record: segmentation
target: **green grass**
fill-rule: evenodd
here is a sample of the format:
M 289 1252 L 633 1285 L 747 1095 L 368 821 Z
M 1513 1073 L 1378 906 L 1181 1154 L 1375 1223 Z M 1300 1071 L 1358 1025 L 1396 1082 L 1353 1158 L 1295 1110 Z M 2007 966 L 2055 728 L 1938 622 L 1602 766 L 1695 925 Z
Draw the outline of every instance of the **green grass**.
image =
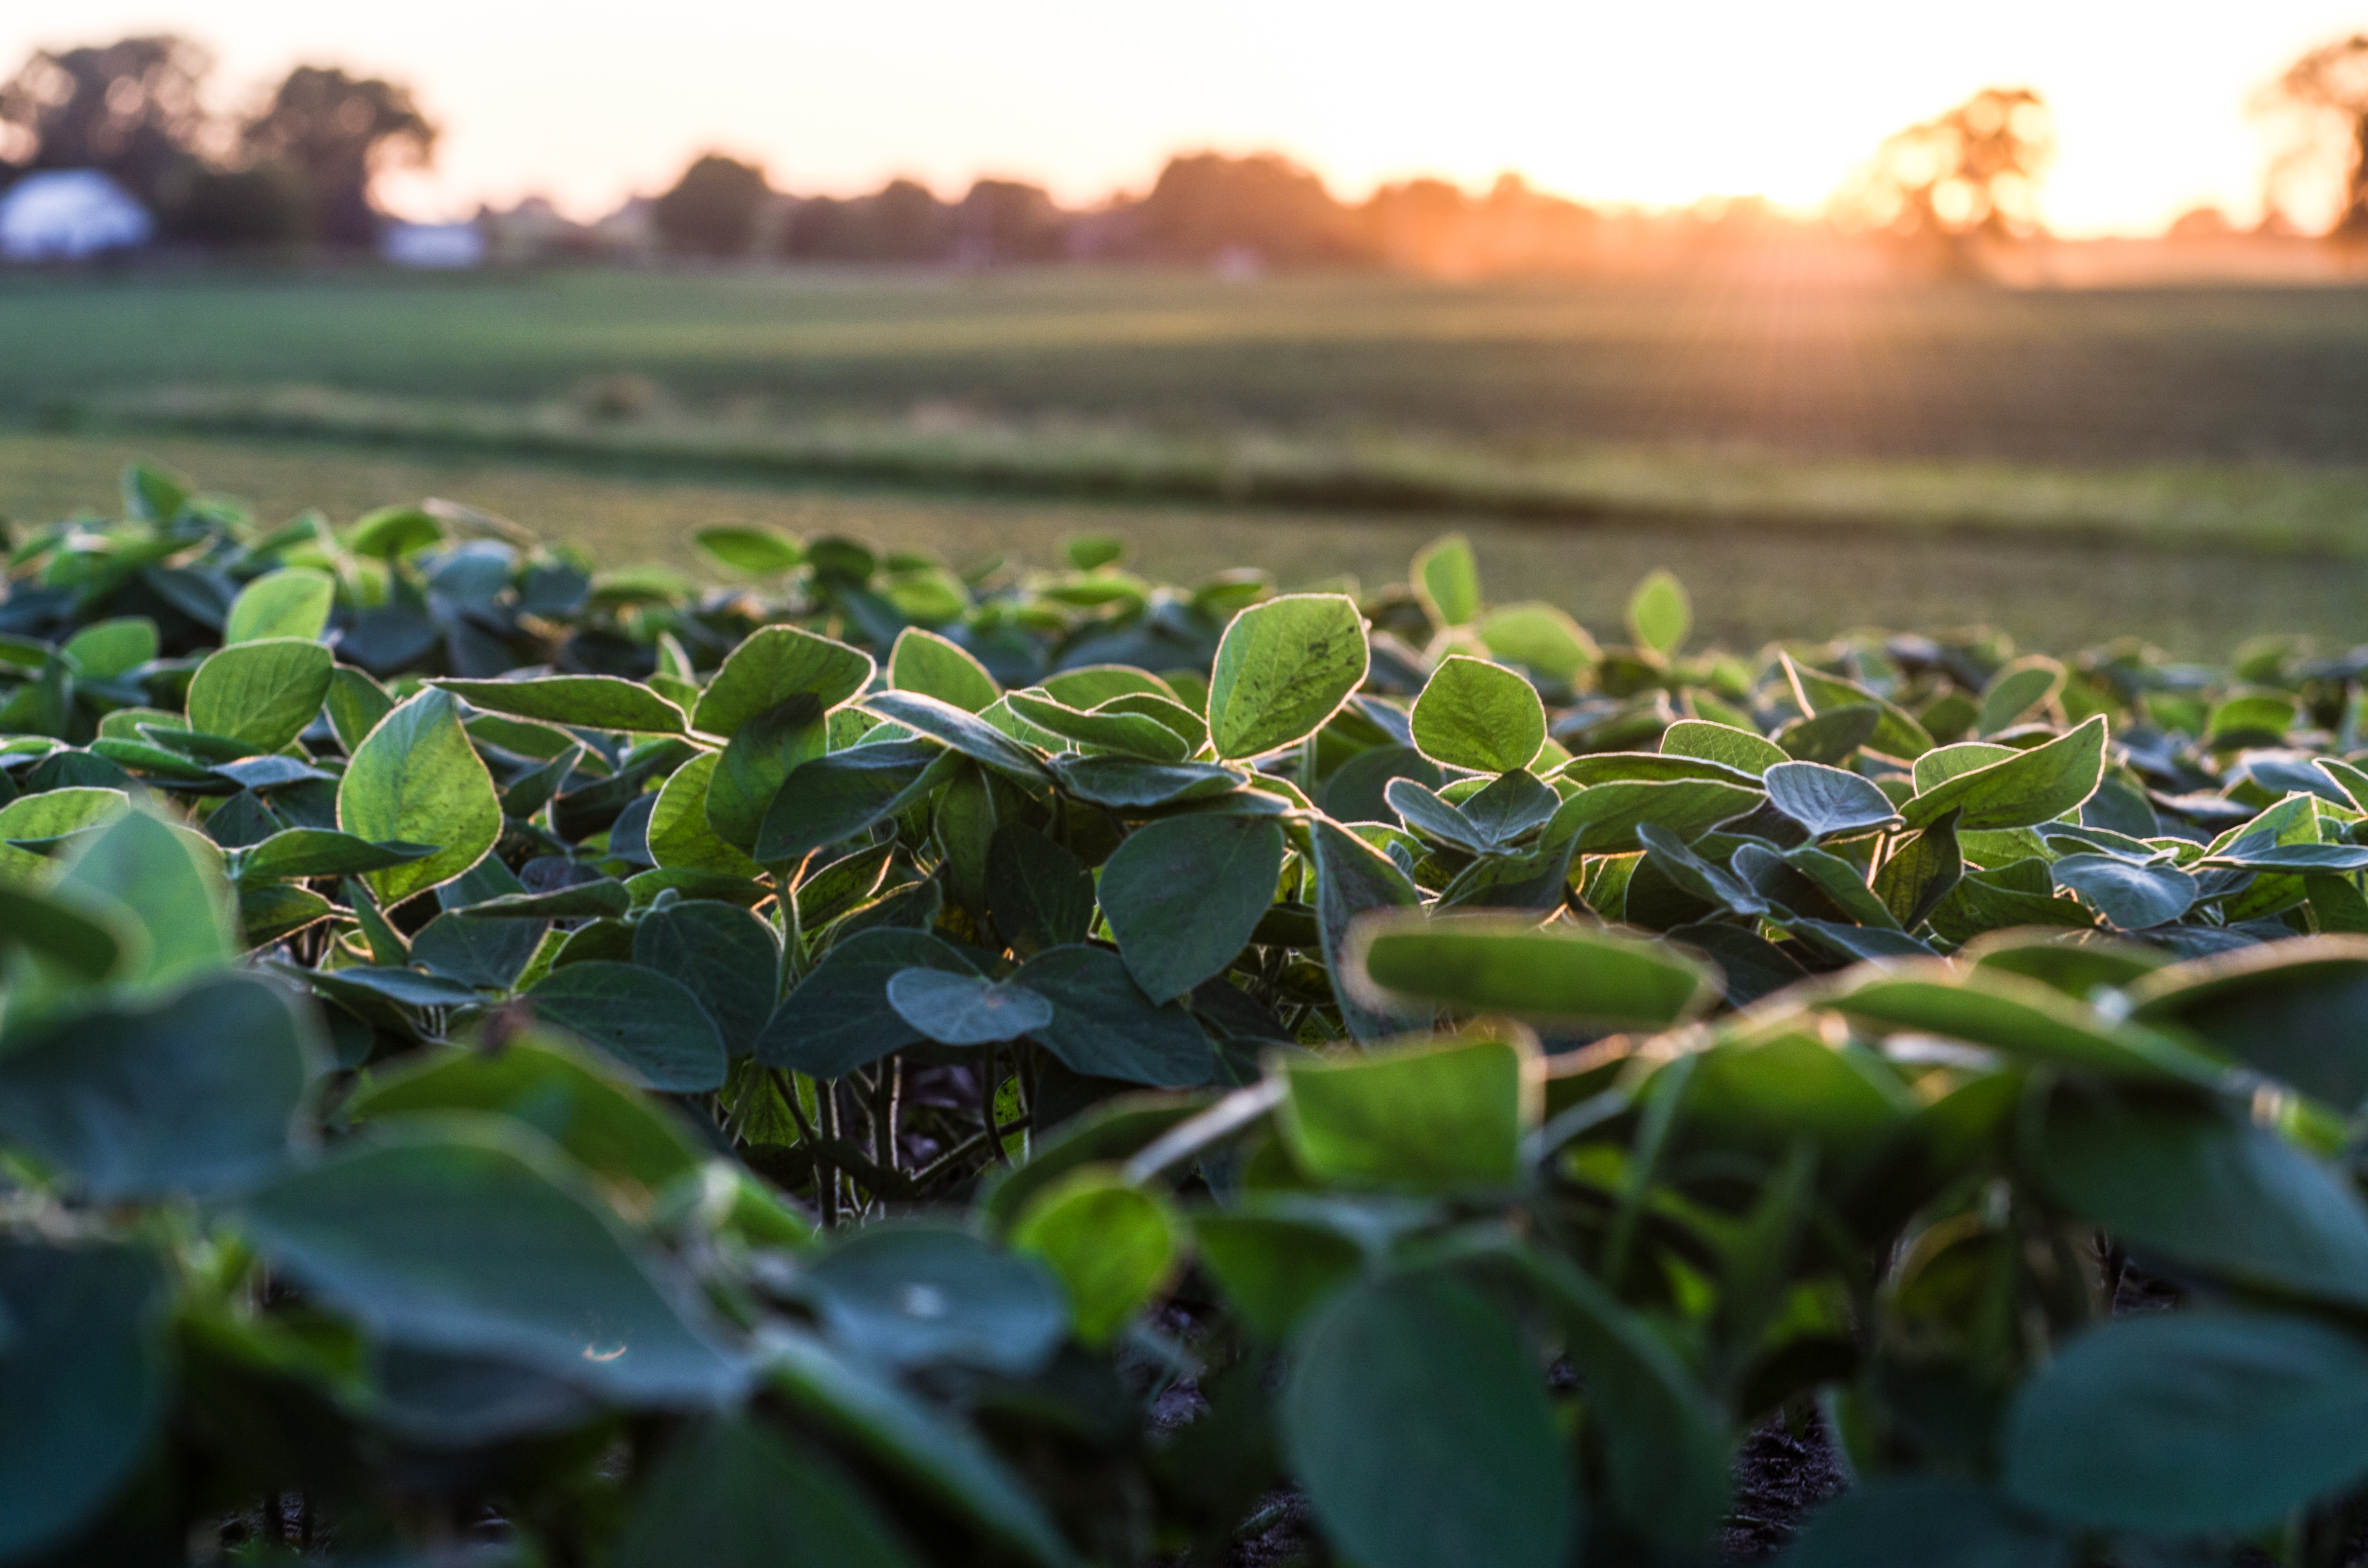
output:
M 1440 532 L 1459 528 L 1473 540 L 1492 597 L 1544 599 L 1567 608 L 1601 633 L 1616 631 L 1629 589 L 1652 567 L 1668 565 L 1688 583 L 1704 634 L 1746 648 L 1774 637 L 1814 637 L 1863 626 L 1999 625 L 2027 645 L 2069 650 L 2123 633 L 2146 636 L 2184 655 L 2217 655 L 2260 631 L 2299 632 L 2338 648 L 2367 636 L 2368 559 L 2201 549 L 2168 551 L 2144 541 L 2029 535 L 2019 539 L 1766 528 L 1708 518 L 1546 524 L 1452 512 L 1430 515 L 996 498 L 708 478 L 465 455 L 449 456 L 303 443 L 154 437 L 0 436 L 0 513 L 27 521 L 114 506 L 114 474 L 131 458 L 149 457 L 221 491 L 247 497 L 269 519 L 318 505 L 342 523 L 374 506 L 439 494 L 502 513 L 552 537 L 582 542 L 606 562 L 654 560 L 703 571 L 689 540 L 702 526 L 757 521 L 810 535 L 834 531 L 934 552 L 962 565 L 999 553 L 1022 562 L 1051 563 L 1064 535 L 1099 530 L 1125 536 L 1147 574 L 1179 580 L 1252 563 L 1295 585 L 1349 573 L 1370 585 L 1403 578 L 1411 552 Z
M 1284 277 L 1242 286 L 1192 275 L 1059 269 L 969 276 L 806 270 L 733 277 L 600 273 L 440 277 L 202 274 L 0 280 L 0 338 L 9 356 L 0 400 L 20 408 L 167 385 L 329 385 L 341 390 L 517 403 L 554 396 L 582 377 L 635 370 L 705 409 L 753 403 L 783 411 L 902 412 L 925 402 L 1012 415 L 1076 415 L 1162 429 L 1381 427 L 1526 444 L 1744 443 L 1784 453 L 2074 463 L 2278 460 L 2368 464 L 2368 290 L 2222 289 L 2074 294 L 1935 286 L 1843 289 L 1702 276 L 1683 282 L 1447 284 L 1379 276 Z
M 832 477 L 1035 494 L 1246 501 L 1301 506 L 2152 532 L 2167 541 L 2237 539 L 2265 548 L 2346 549 L 2368 537 L 2368 290 L 2235 289 L 2055 294 L 1935 285 L 1850 290 L 1699 278 L 1686 282 L 1446 284 L 1377 276 L 1293 277 L 1235 286 L 1191 275 L 1066 270 L 962 275 L 810 271 L 739 276 L 567 273 L 459 277 L 238 274 L 0 278 L 0 417 L 363 440 L 756 476 Z M 656 385 L 656 404 L 632 419 L 594 419 L 573 398 L 585 383 L 628 371 Z

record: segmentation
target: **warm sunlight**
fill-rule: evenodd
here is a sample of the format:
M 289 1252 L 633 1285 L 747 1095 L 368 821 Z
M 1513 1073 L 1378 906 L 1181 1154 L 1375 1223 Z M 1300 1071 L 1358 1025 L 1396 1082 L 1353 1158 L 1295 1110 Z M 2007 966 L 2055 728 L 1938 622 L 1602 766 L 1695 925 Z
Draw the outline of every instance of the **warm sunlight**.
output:
M 2065 233 L 2147 230 L 2205 200 L 2247 219 L 2258 211 L 2264 146 L 2244 102 L 2305 45 L 2359 23 L 2359 8 L 2331 0 L 2266 0 L 2243 7 L 2181 2 L 2142 9 L 2105 0 L 2005 0 L 1973 21 L 1955 10 L 1835 0 L 1777 7 L 1725 0 L 1670 7 L 1478 0 L 1448 13 L 1429 6 L 1237 0 L 1120 6 L 1055 0 L 987 8 L 926 0 L 835 8 L 714 0 L 652 12 L 608 0 L 570 9 L 564 27 L 528 0 L 434 0 L 370 11 L 276 0 L 54 0 L 0 13 L 0 56 L 116 29 L 179 28 L 218 50 L 226 81 L 246 88 L 303 58 L 326 57 L 412 81 L 447 128 L 435 171 L 388 187 L 396 207 L 425 217 L 545 191 L 579 217 L 607 210 L 626 189 L 660 189 L 691 153 L 714 144 L 757 159 L 795 188 L 855 191 L 902 172 L 951 192 L 983 172 L 1034 178 L 1072 201 L 1145 184 L 1168 152 L 1276 147 L 1319 170 L 1342 195 L 1426 172 L 1481 187 L 1508 167 L 1584 200 L 1667 204 L 1755 191 L 1793 206 L 1820 202 L 1886 133 L 1991 85 L 2031 85 L 2055 107 L 2064 151 L 2044 194 L 2049 222 Z

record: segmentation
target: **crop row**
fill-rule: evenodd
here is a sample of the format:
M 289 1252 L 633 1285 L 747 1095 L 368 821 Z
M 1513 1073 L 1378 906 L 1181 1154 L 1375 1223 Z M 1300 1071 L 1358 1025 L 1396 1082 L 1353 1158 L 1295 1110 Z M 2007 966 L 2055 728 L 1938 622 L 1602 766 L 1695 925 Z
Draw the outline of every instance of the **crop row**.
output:
M 1061 571 L 954 573 L 847 540 L 719 529 L 700 540 L 740 589 L 599 571 L 498 519 L 449 506 L 270 528 L 135 468 L 120 517 L 17 533 L 0 641 L 0 1562 L 269 1561 L 273 1552 L 532 1563 L 1217 1563 L 1304 1497 L 1312 1557 L 1384 1568 L 1702 1562 L 1730 1527 L 1736 1445 L 1772 1420 L 1825 1432 L 1855 1479 L 1790 1548 L 1793 1563 L 2341 1561 L 2368 1467 L 2368 1211 L 2357 1184 L 2368 1075 L 2368 772 L 2357 766 L 2366 652 L 2329 659 L 2268 639 L 2215 670 L 2113 642 L 2058 662 L 1979 631 L 1691 653 L 1683 589 L 1648 578 L 1612 644 L 1542 603 L 1488 604 L 1462 541 L 1441 540 L 1379 596 L 1280 592 L 1256 572 L 1156 586 L 1084 538 Z

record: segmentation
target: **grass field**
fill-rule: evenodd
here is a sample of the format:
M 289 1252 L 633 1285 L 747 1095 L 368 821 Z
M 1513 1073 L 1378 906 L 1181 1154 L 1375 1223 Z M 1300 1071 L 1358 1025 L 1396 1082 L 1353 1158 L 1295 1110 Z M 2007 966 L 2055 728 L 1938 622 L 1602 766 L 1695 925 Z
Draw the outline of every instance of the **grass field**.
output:
M 1850 290 L 1702 275 L 1683 282 L 1446 284 L 1383 277 L 1282 277 L 1242 286 L 1189 275 L 1064 270 L 969 275 L 807 271 L 757 275 L 121 275 L 0 277 L 0 510 L 28 517 L 105 502 L 115 465 L 145 451 L 274 511 L 319 503 L 343 514 L 433 491 L 479 502 L 617 558 L 684 559 L 690 528 L 742 516 L 929 546 L 958 561 L 999 550 L 1042 558 L 1063 532 L 1107 527 L 1134 538 L 1147 570 L 1179 575 L 1254 562 L 1292 579 L 1397 576 L 1412 546 L 1450 526 L 1472 531 L 1503 597 L 1550 597 L 1606 625 L 1637 574 L 1667 562 L 1694 585 L 1708 628 L 1736 642 L 1858 624 L 1990 621 L 2055 645 L 2130 631 L 2200 653 L 2266 629 L 2353 640 L 2368 570 L 2368 290 L 2242 288 L 2062 292 L 1922 285 Z
M 559 394 L 584 377 L 634 370 L 705 408 L 752 401 L 785 412 L 893 412 L 929 403 L 1008 415 L 1092 416 L 1162 429 L 1380 427 L 1554 448 L 1577 443 L 1747 444 L 1785 453 L 2087 464 L 2261 460 L 2368 464 L 2368 290 L 2346 289 L 2024 292 L 1973 287 L 1834 288 L 1701 276 L 1683 282 L 1447 284 L 1381 276 L 1282 277 L 1241 286 L 1194 275 L 1058 270 L 985 274 L 787 272 L 724 278 L 581 273 L 446 277 L 211 275 L 10 279 L 0 285 L 0 335 L 9 367 L 0 400 L 19 409 L 166 385 L 325 385 L 349 391 L 525 403 Z

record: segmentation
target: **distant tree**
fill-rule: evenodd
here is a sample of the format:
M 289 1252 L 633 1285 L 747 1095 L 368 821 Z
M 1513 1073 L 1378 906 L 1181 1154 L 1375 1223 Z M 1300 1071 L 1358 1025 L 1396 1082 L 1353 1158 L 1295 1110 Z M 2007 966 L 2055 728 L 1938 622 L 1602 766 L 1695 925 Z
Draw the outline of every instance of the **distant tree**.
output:
M 370 199 L 370 187 L 376 176 L 391 166 L 427 164 L 438 131 L 416 105 L 408 88 L 376 78 L 355 78 L 341 69 L 305 65 L 295 68 L 245 128 L 243 141 L 249 154 L 300 172 L 310 192 L 313 239 L 342 249 L 374 245 L 381 220 Z
M 955 223 L 952 210 L 926 187 L 914 180 L 895 178 L 867 200 L 864 228 L 869 255 L 862 259 L 907 263 L 949 260 L 955 240 Z
M 279 162 L 259 161 L 235 168 L 192 164 L 166 181 L 159 194 L 159 214 L 166 233 L 176 240 L 204 247 L 240 250 L 289 249 L 312 240 L 315 215 L 312 189 L 302 173 Z
M 977 180 L 955 210 L 960 229 L 958 257 L 967 265 L 981 266 L 1019 262 L 1040 262 L 1058 259 L 1065 253 L 1068 220 L 1043 187 L 1014 181 L 989 178 Z
M 1369 253 L 1351 213 L 1331 197 L 1317 176 L 1272 153 L 1238 157 L 1205 153 L 1171 158 L 1137 211 L 1142 244 L 1156 257 L 1206 263 L 1226 251 L 1250 251 L 1270 265 L 1301 265 L 1367 259 Z
M 1986 88 L 1941 116 L 1907 128 L 1886 139 L 1841 199 L 1845 214 L 1893 236 L 1907 247 L 1946 270 L 1970 270 L 1975 264 L 1977 241 L 2015 241 L 2040 232 L 2037 187 L 2054 154 L 2053 120 L 2041 96 L 2027 88 Z
M 895 179 L 872 195 L 852 199 L 814 198 L 799 201 L 787 219 L 780 246 L 782 254 L 795 259 L 874 263 L 928 263 L 953 259 L 957 238 L 957 211 L 915 180 Z
M 2330 230 L 2332 236 L 2353 242 L 2368 239 L 2368 34 L 2358 34 L 2313 48 L 2294 62 L 2259 101 L 2258 108 L 2290 111 L 2301 133 L 2272 166 L 2272 186 L 2290 181 L 2295 174 L 2331 164 L 2340 168 L 2340 199 Z
M 199 93 L 211 61 L 199 46 L 173 35 L 125 38 L 110 44 L 36 52 L 0 89 L 0 151 L 22 170 L 92 167 L 102 171 L 142 201 L 154 204 L 168 177 L 196 161 L 210 123 Z
M 732 257 L 748 255 L 756 242 L 760 217 L 772 194 L 762 168 L 712 152 L 694 159 L 674 187 L 656 200 L 653 218 L 664 246 L 676 253 L 712 257 Z

